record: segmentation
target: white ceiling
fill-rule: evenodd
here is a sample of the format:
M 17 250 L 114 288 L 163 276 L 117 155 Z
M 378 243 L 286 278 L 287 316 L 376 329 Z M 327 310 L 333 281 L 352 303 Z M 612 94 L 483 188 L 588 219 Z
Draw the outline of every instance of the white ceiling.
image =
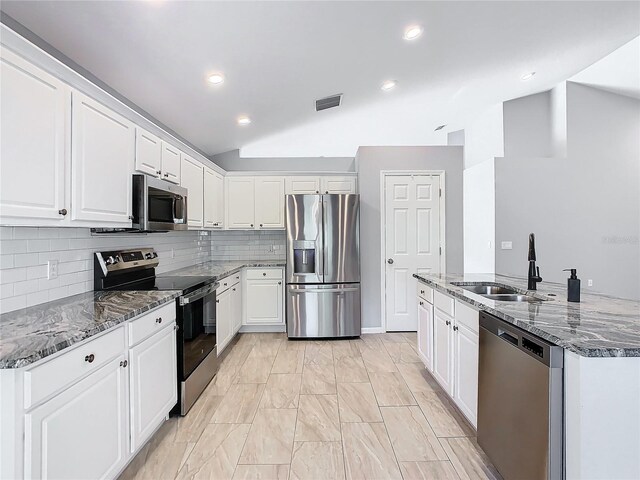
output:
M 392 144 L 430 141 L 434 127 L 441 123 L 453 124 L 494 102 L 544 90 L 568 78 L 640 34 L 640 2 L 327 2 L 85 1 L 1 1 L 3 11 L 209 155 L 241 147 L 258 154 L 262 150 L 272 155 L 353 155 L 359 144 Z M 314 99 L 337 93 L 344 93 L 343 107 L 318 113 L 314 109 Z M 401 39 L 404 26 L 420 22 L 426 29 L 421 39 L 410 43 Z M 216 89 L 205 82 L 207 73 L 223 71 L 227 81 Z M 388 78 L 399 80 L 397 89 L 383 93 L 378 86 Z M 236 118 L 243 113 L 254 120 L 249 127 L 236 126 Z M 313 139 L 315 131 L 322 138 L 311 153 L 307 141 Z M 530 71 L 538 72 L 530 82 L 521 82 L 520 74 Z M 299 146 L 288 152 L 277 152 L 283 142 Z M 385 141 L 391 129 L 397 134 Z

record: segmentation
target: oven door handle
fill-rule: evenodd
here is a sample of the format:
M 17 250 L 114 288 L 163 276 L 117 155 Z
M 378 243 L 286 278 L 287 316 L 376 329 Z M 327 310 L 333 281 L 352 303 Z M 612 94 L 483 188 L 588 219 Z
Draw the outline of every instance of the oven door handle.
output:
M 216 282 L 216 283 L 208 285 L 188 295 L 184 295 L 179 297 L 179 302 L 180 306 L 183 306 L 200 299 L 214 292 L 219 285 L 220 284 Z

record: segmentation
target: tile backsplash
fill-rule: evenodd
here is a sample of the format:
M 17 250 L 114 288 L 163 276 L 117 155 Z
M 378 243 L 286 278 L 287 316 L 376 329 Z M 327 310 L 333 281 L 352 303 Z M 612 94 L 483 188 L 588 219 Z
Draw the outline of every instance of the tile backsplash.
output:
M 285 257 L 285 233 L 281 231 L 268 232 L 262 231 L 224 231 L 206 232 L 194 231 L 148 234 L 106 235 L 92 235 L 89 228 L 0 227 L 0 313 L 6 312 L 80 293 L 93 290 L 93 252 L 102 250 L 141 247 L 154 247 L 158 253 L 160 262 L 157 272 L 161 273 L 212 260 L 216 261 L 254 259 L 259 260 L 280 259 Z M 48 261 L 58 260 L 58 278 L 48 280 Z

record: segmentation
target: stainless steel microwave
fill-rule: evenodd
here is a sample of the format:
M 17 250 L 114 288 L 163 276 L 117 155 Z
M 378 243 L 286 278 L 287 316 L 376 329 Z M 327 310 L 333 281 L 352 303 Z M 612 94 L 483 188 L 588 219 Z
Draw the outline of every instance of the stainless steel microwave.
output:
M 186 188 L 142 174 L 134 174 L 132 187 L 133 195 L 133 215 L 132 226 L 134 230 L 147 232 L 177 230 L 187 230 L 188 226 L 187 207 L 188 192 Z

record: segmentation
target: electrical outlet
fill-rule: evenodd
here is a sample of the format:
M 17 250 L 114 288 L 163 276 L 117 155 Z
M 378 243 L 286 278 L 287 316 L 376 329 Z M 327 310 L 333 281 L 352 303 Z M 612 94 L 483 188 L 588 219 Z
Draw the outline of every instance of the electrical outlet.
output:
M 47 262 L 47 277 L 49 280 L 56 279 L 58 276 L 58 261 L 56 260 L 51 260 Z
M 501 249 L 504 250 L 511 250 L 512 248 L 512 241 L 502 241 L 501 244 Z
M 588 279 L 587 281 L 587 285 L 588 287 L 592 287 L 593 285 L 593 281 L 592 279 Z

